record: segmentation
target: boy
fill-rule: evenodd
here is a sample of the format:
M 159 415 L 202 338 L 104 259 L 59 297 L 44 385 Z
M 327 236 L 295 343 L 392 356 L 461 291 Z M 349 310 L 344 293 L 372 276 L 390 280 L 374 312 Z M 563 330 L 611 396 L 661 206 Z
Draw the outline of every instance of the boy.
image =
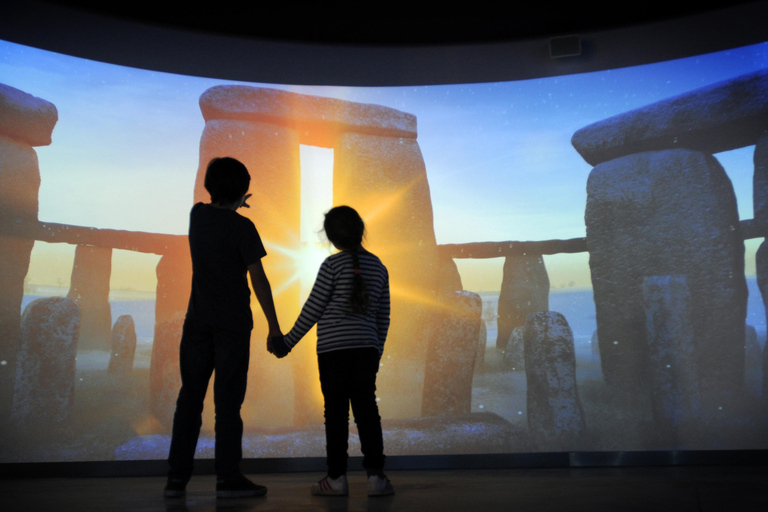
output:
M 168 482 L 164 491 L 165 497 L 183 497 L 192 473 L 194 454 L 202 422 L 201 415 L 209 380 L 214 369 L 215 437 L 215 464 L 217 476 L 217 498 L 224 498 L 266 495 L 266 487 L 254 484 L 241 473 L 243 423 L 239 412 L 245 395 L 250 349 L 250 335 L 253 325 L 247 277 L 249 273 L 256 296 L 269 324 L 268 341 L 281 334 L 275 311 L 270 285 L 261 262 L 266 253 L 254 224 L 236 212 L 239 207 L 247 207 L 250 176 L 245 166 L 237 160 L 228 158 L 215 158 L 208 164 L 204 184 L 211 197 L 211 204 L 198 203 L 192 208 L 190 216 L 189 240 L 193 272 L 192 290 L 180 344 L 180 365 L 182 385 L 177 402 L 169 458 Z

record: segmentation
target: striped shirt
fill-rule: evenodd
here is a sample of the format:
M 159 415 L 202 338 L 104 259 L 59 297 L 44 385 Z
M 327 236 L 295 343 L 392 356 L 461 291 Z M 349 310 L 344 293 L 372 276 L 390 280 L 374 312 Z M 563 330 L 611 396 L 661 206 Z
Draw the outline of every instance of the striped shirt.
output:
M 354 276 L 353 255 L 345 250 L 328 257 L 320 267 L 317 278 L 297 321 L 289 333 L 284 337 L 286 345 L 290 348 L 294 347 L 309 330 L 317 323 L 317 354 L 342 349 L 376 347 L 382 354 L 390 322 L 390 302 L 388 273 L 386 268 L 377 257 L 361 248 L 358 252 L 360 273 L 365 283 L 365 289 L 369 302 L 365 314 L 356 314 L 351 312 L 349 302 Z

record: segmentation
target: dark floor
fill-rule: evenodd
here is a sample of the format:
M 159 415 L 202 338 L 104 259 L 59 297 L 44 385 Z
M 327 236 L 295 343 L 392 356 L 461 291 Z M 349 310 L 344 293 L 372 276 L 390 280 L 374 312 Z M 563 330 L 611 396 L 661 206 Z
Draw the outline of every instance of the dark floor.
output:
M 252 475 L 253 480 L 269 487 L 268 496 L 260 498 L 217 500 L 214 492 L 215 476 L 199 476 L 190 481 L 186 499 L 171 500 L 162 498 L 163 477 L 0 479 L 0 509 L 7 512 L 18 511 L 271 511 L 450 511 L 492 512 L 603 511 L 768 511 L 768 466 L 716 467 L 683 467 L 456 470 L 391 471 L 389 475 L 396 488 L 396 496 L 381 498 L 366 498 L 364 473 L 349 473 L 350 497 L 312 497 L 309 492 L 310 483 L 322 477 L 322 473 L 291 473 Z

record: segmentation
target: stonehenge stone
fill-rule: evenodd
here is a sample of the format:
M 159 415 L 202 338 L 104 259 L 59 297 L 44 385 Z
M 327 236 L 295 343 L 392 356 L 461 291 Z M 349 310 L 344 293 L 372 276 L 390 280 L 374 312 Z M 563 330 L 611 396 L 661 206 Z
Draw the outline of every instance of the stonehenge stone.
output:
M 136 336 L 135 327 L 133 319 L 130 315 L 121 315 L 115 323 L 112 330 L 111 343 L 111 354 L 108 369 L 109 373 L 115 375 L 129 375 L 132 370 L 134 361 L 136 345 Z
M 756 252 L 756 267 L 757 281 L 766 314 L 766 325 L 768 325 L 768 242 L 763 241 Z M 762 402 L 768 412 L 768 340 L 765 341 L 762 352 Z
M 436 327 L 429 345 L 422 404 L 422 416 L 437 416 L 463 414 L 471 413 L 472 385 L 477 349 L 477 340 L 480 332 L 482 301 L 478 294 L 470 292 L 457 292 L 441 295 L 441 312 L 432 319 Z
M 22 316 L 21 329 L 21 347 L 18 357 L 13 404 L 11 412 L 11 421 L 20 425 L 57 426 L 71 418 L 74 404 L 76 359 L 79 324 L 79 308 L 71 299 L 60 297 L 36 299 L 26 307 Z
M 753 199 L 754 219 L 762 226 L 768 226 L 768 134 L 765 134 L 758 139 L 756 144 L 753 158 L 754 164 L 753 187 Z
M 45 100 L 33 96 L 16 88 L 0 83 L 0 136 L 9 137 L 31 146 L 43 146 L 51 144 L 51 135 L 58 118 L 56 106 Z
M 338 134 L 347 132 L 394 137 L 416 138 L 416 119 L 414 115 L 383 106 L 301 94 L 267 88 L 233 85 L 223 85 L 210 88 L 201 95 L 200 106 L 205 120 L 224 119 L 279 125 L 296 129 L 301 135 L 301 143 L 324 147 L 332 147 L 334 139 Z
M 756 270 L 758 287 L 761 293 L 761 296 L 763 300 L 764 309 L 766 313 L 766 324 L 768 327 L 768 242 L 763 241 L 756 252 Z M 768 345 L 768 341 L 766 341 L 766 345 Z
M 516 371 L 522 371 L 525 369 L 524 352 L 524 338 L 525 326 L 514 327 L 505 348 L 503 360 L 505 369 Z
M 599 345 L 598 334 L 597 330 L 595 330 L 591 338 L 591 355 L 594 357 L 599 357 L 600 354 L 599 349 Z
M 658 440 L 674 446 L 680 441 L 685 439 L 695 425 L 701 421 L 702 406 L 697 367 L 694 350 L 694 330 L 691 320 L 691 297 L 685 276 L 654 276 L 645 278 L 643 288 L 643 299 L 645 307 L 651 393 L 651 398 Z
M 505 349 L 512 331 L 515 327 L 524 326 L 528 315 L 534 312 L 547 311 L 549 307 L 549 297 L 550 283 L 542 255 L 523 255 L 521 256 L 507 256 L 504 263 L 501 289 L 498 304 L 498 327 L 496 348 L 501 351 Z
M 439 254 L 439 293 L 451 293 L 463 290 L 463 284 L 456 264 L 453 258 L 447 255 Z
M 155 306 L 155 323 L 150 365 L 150 387 L 151 395 L 150 410 L 165 427 L 170 428 L 180 385 L 179 350 L 182 330 L 191 291 L 192 269 L 188 246 L 164 254 L 160 259 L 156 268 L 157 284 Z
M 38 220 L 38 194 L 41 181 L 37 155 L 34 149 L 28 145 L 0 134 L 0 222 L 8 222 L 14 219 L 31 220 Z
M 703 400 L 720 401 L 724 395 L 742 388 L 744 378 L 744 333 L 747 292 L 744 274 L 744 246 L 741 236 L 735 198 L 730 181 L 720 165 L 711 155 L 681 149 L 630 155 L 595 166 L 589 177 L 587 187 L 586 225 L 603 375 L 609 387 L 626 399 L 642 393 L 648 378 L 648 349 L 642 293 L 643 278 L 657 275 L 685 275 L 691 296 L 690 311 L 694 334 L 693 346 Z
M 757 397 L 761 396 L 762 368 L 762 348 L 759 343 L 757 333 L 755 327 L 746 324 L 745 333 L 745 389 L 752 395 Z
M 765 131 L 765 117 L 768 113 L 768 71 L 762 70 L 711 85 L 651 104 L 592 124 L 577 131 L 572 138 L 573 146 L 585 160 L 593 166 L 607 161 L 637 153 L 682 148 L 713 153 L 734 149 L 755 144 Z
M 34 240 L 0 235 L 0 330 L 3 334 L 0 340 L 0 424 L 8 420 L 12 403 L 16 368 L 16 359 L 19 348 L 20 334 L 21 304 L 24 292 L 24 280 L 27 274 Z M 4 135 L 0 134 L 0 226 L 17 221 L 36 221 L 38 216 L 38 195 L 40 180 L 37 155 L 29 145 Z M 4 99 L 0 99 L 0 124 L 9 130 L 13 125 L 8 125 L 3 106 Z
M 527 384 L 527 414 L 529 430 L 538 451 L 566 451 L 575 449 L 575 445 L 583 440 L 586 428 L 584 415 L 577 389 L 574 342 L 572 332 L 564 316 L 556 312 L 537 312 L 529 314 L 524 328 L 526 380 Z
M 477 373 L 483 371 L 485 364 L 485 356 L 487 345 L 487 340 L 488 336 L 486 322 L 481 318 L 480 327 L 477 343 L 477 355 L 476 353 L 474 372 Z
M 358 211 L 367 224 L 367 247 L 388 266 L 392 296 L 392 321 L 385 350 L 387 355 L 398 361 L 416 364 L 422 368 L 426 360 L 426 344 L 413 342 L 419 339 L 427 339 L 431 316 L 440 314 L 436 307 L 440 270 L 429 187 L 424 161 L 417 141 L 413 139 L 361 135 L 354 132 L 339 135 L 335 148 L 334 169 L 334 203 L 350 205 Z M 412 417 L 421 414 L 421 382 L 404 372 L 410 372 L 406 363 L 382 375 L 377 385 L 381 397 L 382 415 L 389 417 Z M 405 395 L 416 397 L 407 403 L 401 403 L 396 411 L 388 409 L 389 405 L 397 403 L 396 397 Z
M 746 324 L 745 331 L 745 359 L 747 365 L 751 365 L 760 360 L 762 353 L 762 349 L 757 339 L 757 333 L 755 327 Z
M 181 385 L 181 379 L 179 362 L 180 352 L 180 344 L 184 321 L 183 317 L 155 325 L 154 340 L 152 350 L 150 369 L 150 410 L 157 420 L 169 431 L 172 425 L 176 402 Z
M 68 297 L 76 302 L 80 308 L 80 326 L 79 349 L 109 350 L 110 345 L 112 320 L 109 301 L 112 249 L 83 245 L 78 245 L 76 249 Z
M 390 270 L 392 295 L 392 320 L 387 347 L 387 355 L 405 363 L 381 374 L 378 385 L 383 416 L 410 417 L 420 414 L 423 381 L 412 374 L 413 363 L 424 363 L 427 345 L 412 342 L 429 336 L 429 318 L 436 303 L 440 276 L 429 189 L 423 157 L 417 144 L 416 117 L 390 108 L 248 86 L 221 86 L 208 89 L 199 100 L 206 123 L 201 142 L 201 158 L 195 190 L 195 200 L 208 200 L 203 185 L 204 170 L 211 157 L 232 156 L 241 160 L 251 171 L 251 208 L 242 212 L 254 221 L 270 253 L 263 262 L 276 293 L 277 310 L 288 316 L 298 315 L 300 286 L 294 275 L 298 270 L 295 254 L 300 248 L 300 143 L 334 148 L 333 200 L 336 205 L 347 204 L 357 209 L 368 225 L 367 247 L 379 256 Z M 294 398 L 297 425 L 322 421 L 321 403 L 316 392 L 317 371 L 314 351 L 306 341 L 298 346 L 292 359 L 296 378 Z M 254 339 L 261 339 L 267 326 L 260 315 L 255 315 Z M 403 394 L 419 398 L 390 411 L 389 406 L 402 401 L 388 399 Z M 255 366 L 278 364 L 257 353 Z M 407 379 L 397 371 L 410 372 Z
M 766 342 L 763 347 L 762 356 L 762 388 L 761 401 L 764 411 L 768 412 L 768 342 Z
M 160 324 L 180 318 L 185 318 L 191 292 L 192 266 L 188 246 L 181 250 L 166 253 L 160 259 L 156 268 L 157 283 L 155 307 L 155 324 Z

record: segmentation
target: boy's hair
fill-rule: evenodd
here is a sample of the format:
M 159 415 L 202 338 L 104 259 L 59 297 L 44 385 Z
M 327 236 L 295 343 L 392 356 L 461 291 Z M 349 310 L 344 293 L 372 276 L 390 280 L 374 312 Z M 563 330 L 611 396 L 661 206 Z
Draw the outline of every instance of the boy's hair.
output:
M 350 308 L 353 313 L 364 314 L 369 304 L 369 300 L 366 293 L 364 281 L 360 272 L 358 250 L 361 246 L 365 231 L 365 226 L 363 220 L 355 210 L 348 206 L 339 206 L 333 208 L 325 214 L 323 229 L 327 237 L 337 248 L 350 252 L 352 256 L 354 269 L 353 287 L 349 299 Z
M 247 193 L 251 178 L 247 168 L 239 161 L 230 157 L 213 158 L 209 163 L 207 167 L 204 183 L 205 188 L 210 194 L 212 203 L 232 203 L 238 201 Z

